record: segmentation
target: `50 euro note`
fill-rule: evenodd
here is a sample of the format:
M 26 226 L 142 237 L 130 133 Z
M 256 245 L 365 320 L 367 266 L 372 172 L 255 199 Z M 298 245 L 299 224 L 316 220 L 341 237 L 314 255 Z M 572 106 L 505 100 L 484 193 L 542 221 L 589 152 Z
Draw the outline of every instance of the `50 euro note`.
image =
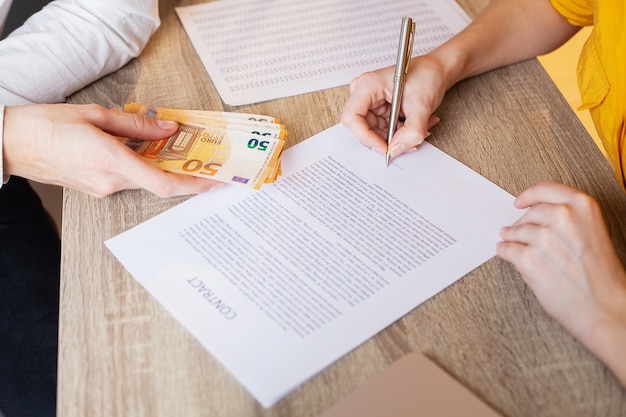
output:
M 258 189 L 265 183 L 271 183 L 281 174 L 280 161 L 287 132 L 274 118 L 267 116 L 237 113 L 193 111 L 153 108 L 134 103 L 124 106 L 124 112 L 143 114 L 156 119 L 173 120 L 179 123 L 178 131 L 169 138 L 155 141 L 148 141 L 131 139 L 126 142 L 128 146 L 152 164 L 166 171 L 207 178 L 221 182 L 239 184 Z

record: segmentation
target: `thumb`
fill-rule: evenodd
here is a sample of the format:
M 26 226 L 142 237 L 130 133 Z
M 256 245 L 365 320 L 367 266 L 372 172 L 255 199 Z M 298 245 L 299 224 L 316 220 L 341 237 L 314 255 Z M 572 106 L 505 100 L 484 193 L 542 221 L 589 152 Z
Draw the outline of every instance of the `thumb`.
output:
M 92 112 L 88 112 L 84 115 L 93 124 L 102 130 L 112 135 L 119 137 L 147 140 L 156 140 L 165 138 L 174 134 L 178 128 L 177 122 L 166 120 L 156 120 L 143 115 L 127 113 L 115 110 L 109 110 L 102 108 L 99 114 L 97 110 Z

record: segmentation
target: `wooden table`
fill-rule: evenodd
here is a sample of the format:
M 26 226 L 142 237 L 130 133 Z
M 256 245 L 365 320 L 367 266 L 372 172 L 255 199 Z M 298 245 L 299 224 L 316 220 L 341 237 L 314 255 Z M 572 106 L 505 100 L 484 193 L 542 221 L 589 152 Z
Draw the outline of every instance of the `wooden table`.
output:
M 418 350 L 429 357 L 505 416 L 626 416 L 626 392 L 606 368 L 544 312 L 511 265 L 495 257 L 329 367 L 270 409 L 263 409 L 221 365 L 129 275 L 102 242 L 179 203 L 186 198 L 160 199 L 144 191 L 127 191 L 100 200 L 72 190 L 65 190 L 64 201 L 58 411 L 58 416 L 168 416 L 316 416 L 405 353 Z M 626 198 L 616 182 L 612 170 L 538 62 L 531 60 L 461 82 L 449 92 L 438 114 L 442 120 L 433 130 L 430 142 L 515 195 L 543 178 L 579 187 L 599 200 L 622 261 L 626 256 Z M 95 102 L 114 107 L 133 100 L 158 106 L 265 113 L 279 116 L 289 129 L 289 146 L 337 123 L 349 90 L 345 87 L 252 105 L 233 108 L 223 105 L 172 10 L 174 1 L 161 1 L 162 26 L 138 60 L 71 97 L 73 103 Z M 462 0 L 461 4 L 473 17 L 485 6 L 488 0 Z M 194 1 L 179 1 L 176 5 L 188 5 Z

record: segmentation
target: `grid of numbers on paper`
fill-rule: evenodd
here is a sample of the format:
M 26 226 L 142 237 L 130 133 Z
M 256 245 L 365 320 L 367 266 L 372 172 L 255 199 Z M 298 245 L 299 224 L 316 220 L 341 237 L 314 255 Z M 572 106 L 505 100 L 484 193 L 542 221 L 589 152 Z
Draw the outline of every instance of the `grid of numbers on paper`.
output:
M 363 72 L 395 64 L 400 24 L 402 16 L 412 16 L 416 24 L 414 55 L 426 53 L 454 35 L 453 31 L 432 8 L 432 0 L 397 0 L 383 4 L 374 0 L 348 1 L 326 0 L 313 1 L 293 0 L 261 1 L 252 0 L 213 1 L 193 14 L 194 23 L 200 30 L 204 50 L 208 52 L 215 68 L 207 69 L 210 73 L 217 70 L 232 94 L 244 93 L 315 81 L 344 73 L 347 81 Z

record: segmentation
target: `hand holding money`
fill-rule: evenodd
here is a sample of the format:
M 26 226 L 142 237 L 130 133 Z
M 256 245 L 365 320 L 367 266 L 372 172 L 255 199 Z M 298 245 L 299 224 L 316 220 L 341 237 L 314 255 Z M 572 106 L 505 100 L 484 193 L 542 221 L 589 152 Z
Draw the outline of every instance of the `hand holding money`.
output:
M 287 132 L 284 127 L 273 117 L 261 115 L 227 112 L 153 108 L 137 103 L 130 103 L 124 106 L 124 112 L 142 114 L 152 118 L 177 121 L 180 127 L 175 134 L 168 138 L 156 141 L 128 140 L 127 145 L 148 161 L 166 171 L 207 178 L 221 182 L 241 184 L 258 189 L 265 183 L 273 183 L 280 173 L 280 161 Z

